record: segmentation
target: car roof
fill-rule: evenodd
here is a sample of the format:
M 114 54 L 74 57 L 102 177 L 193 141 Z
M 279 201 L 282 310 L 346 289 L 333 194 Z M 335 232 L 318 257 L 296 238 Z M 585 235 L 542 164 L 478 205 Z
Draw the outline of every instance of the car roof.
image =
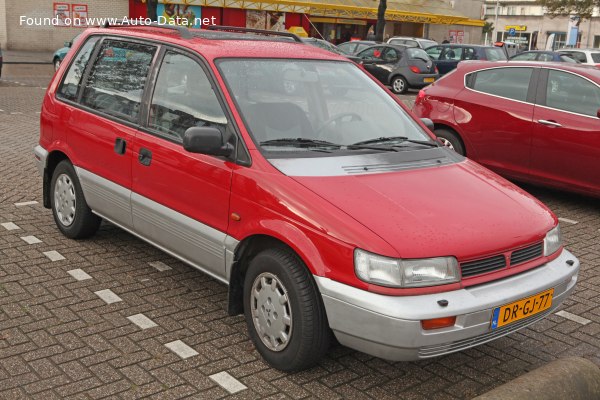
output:
M 169 44 L 186 48 L 194 51 L 211 61 L 218 58 L 274 58 L 332 60 L 350 62 L 347 58 L 319 48 L 296 42 L 291 38 L 286 38 L 274 36 L 267 36 L 248 33 L 225 32 L 200 29 L 189 29 L 189 34 L 184 35 L 174 30 L 151 26 L 138 27 L 124 26 L 112 26 L 108 28 L 91 28 L 85 31 L 85 36 L 96 34 L 111 36 L 121 36 L 136 39 L 142 39 Z
M 458 44 L 449 43 L 445 43 L 441 44 L 435 45 L 438 46 L 450 47 L 449 46 L 455 47 L 459 47 L 464 48 L 464 47 L 481 48 L 495 48 L 502 49 L 499 47 L 494 46 L 490 46 L 471 44 Z M 433 47 L 435 46 L 430 46 Z
M 459 63 L 457 68 L 465 73 L 467 73 L 482 69 L 487 69 L 497 67 L 516 67 L 520 66 L 541 67 L 562 70 L 579 74 L 593 79 L 597 82 L 600 82 L 600 70 L 593 66 L 584 64 L 580 64 L 559 62 L 522 61 L 493 61 L 467 60 Z

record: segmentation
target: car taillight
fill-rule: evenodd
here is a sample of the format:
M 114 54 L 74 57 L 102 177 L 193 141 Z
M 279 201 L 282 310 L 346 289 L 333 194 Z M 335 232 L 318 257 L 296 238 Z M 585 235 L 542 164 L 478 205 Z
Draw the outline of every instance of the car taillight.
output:
M 597 64 L 595 65 L 597 69 L 598 67 L 600 70 L 600 64 Z
M 425 96 L 426 95 L 424 90 L 420 90 L 416 98 L 415 103 L 419 103 L 424 100 Z
M 417 73 L 421 73 L 420 72 L 419 68 L 415 66 L 411 66 L 410 69 L 413 72 L 419 74 Z
M 435 68 L 435 73 L 438 73 L 439 75 L 439 70 L 437 66 Z

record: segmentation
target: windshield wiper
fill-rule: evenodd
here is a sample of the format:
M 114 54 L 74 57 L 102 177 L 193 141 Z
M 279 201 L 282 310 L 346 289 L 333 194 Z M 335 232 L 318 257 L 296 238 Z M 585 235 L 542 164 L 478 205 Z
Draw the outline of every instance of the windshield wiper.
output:
M 404 136 L 396 136 L 392 137 L 382 137 L 358 142 L 348 147 L 355 146 L 370 144 L 374 144 L 396 142 L 401 142 L 399 143 L 405 142 L 418 144 L 427 146 L 432 147 L 438 147 L 438 144 L 436 142 L 420 140 L 410 139 Z
M 288 146 L 290 145 L 294 147 L 333 147 L 340 148 L 341 145 L 326 141 L 314 139 L 300 138 L 282 138 L 280 139 L 276 139 L 264 141 L 260 142 L 260 145 L 273 146 Z

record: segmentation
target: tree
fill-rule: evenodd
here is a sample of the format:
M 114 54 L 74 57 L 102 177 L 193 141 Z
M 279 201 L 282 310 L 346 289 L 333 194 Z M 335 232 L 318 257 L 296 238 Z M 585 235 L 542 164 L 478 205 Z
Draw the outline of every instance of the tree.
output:
M 595 7 L 600 7 L 600 0 L 537 0 L 537 3 L 545 7 L 549 13 L 555 16 L 562 15 L 574 15 L 578 16 L 577 27 L 583 20 L 591 18 Z
M 375 40 L 381 42 L 383 41 L 384 31 L 385 25 L 386 23 L 385 18 L 385 14 L 387 7 L 387 0 L 379 0 L 379 4 L 378 8 L 376 29 L 375 36 Z
M 146 0 L 147 12 L 147 17 L 152 21 L 157 22 L 158 20 L 157 10 L 158 0 Z

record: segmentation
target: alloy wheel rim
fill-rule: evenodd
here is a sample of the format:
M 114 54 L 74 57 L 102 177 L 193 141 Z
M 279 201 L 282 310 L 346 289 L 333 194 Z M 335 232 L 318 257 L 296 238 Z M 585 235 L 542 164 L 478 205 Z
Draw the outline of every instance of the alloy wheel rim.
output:
M 456 150 L 455 149 L 451 142 L 448 140 L 444 138 L 439 137 L 439 139 L 445 147 L 446 147 L 452 150 Z
M 72 180 L 67 174 L 61 174 L 56 180 L 54 192 L 54 205 L 58 219 L 62 225 L 66 227 L 71 225 L 73 222 L 75 217 L 76 203 L 76 199 L 75 188 Z
M 264 345 L 270 350 L 278 352 L 284 350 L 289 343 L 292 332 L 292 311 L 287 290 L 279 279 L 273 274 L 265 272 L 257 276 L 253 283 L 251 293 L 251 306 L 252 318 L 255 329 Z
M 404 81 L 401 79 L 396 79 L 393 84 L 394 89 L 399 92 L 404 90 Z

